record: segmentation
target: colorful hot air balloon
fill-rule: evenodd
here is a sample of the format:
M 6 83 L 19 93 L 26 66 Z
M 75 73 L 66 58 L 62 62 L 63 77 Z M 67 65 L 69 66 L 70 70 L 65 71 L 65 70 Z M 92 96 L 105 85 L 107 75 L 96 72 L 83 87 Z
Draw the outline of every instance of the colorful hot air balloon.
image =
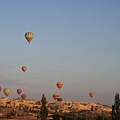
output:
M 27 38 L 28 43 L 30 43 L 34 36 L 35 35 L 31 32 L 26 32 L 25 35 L 26 40 Z
M 10 89 L 9 88 L 5 88 L 3 91 L 6 96 L 8 96 L 10 93 Z
M 91 98 L 94 97 L 94 93 L 92 92 L 90 93 L 89 94 L 89 95 Z
M 17 89 L 17 93 L 20 95 L 22 93 L 22 89 Z
M 59 89 L 62 88 L 63 84 L 62 82 L 59 82 L 56 84 Z
M 23 72 L 25 72 L 27 69 L 27 67 L 25 66 L 22 67 Z
M 27 95 L 26 94 L 22 94 L 21 97 L 23 100 L 26 99 Z
M 59 94 L 55 93 L 54 92 L 53 97 L 56 101 L 59 97 Z
M 0 85 L 0 93 L 2 91 L 2 87 Z

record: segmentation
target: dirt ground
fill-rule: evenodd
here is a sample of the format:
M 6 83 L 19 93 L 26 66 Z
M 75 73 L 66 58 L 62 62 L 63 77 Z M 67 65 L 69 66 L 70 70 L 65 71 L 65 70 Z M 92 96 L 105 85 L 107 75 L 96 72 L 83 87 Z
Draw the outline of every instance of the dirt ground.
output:
M 25 112 L 21 110 L 17 110 L 17 115 L 16 116 L 11 116 L 11 118 L 12 120 L 36 120 L 37 119 L 37 114 L 34 113 L 31 113 L 29 112 L 29 113 L 28 112 Z M 12 108 L 0 108 L 0 119 L 2 119 L 2 120 L 7 120 L 6 118 L 6 114 L 9 113 L 12 111 Z M 9 119 L 8 120 L 9 120 Z
M 12 108 L 4 108 L 0 107 L 0 120 L 38 120 L 37 117 L 37 113 L 27 112 L 22 111 L 24 110 L 16 110 L 17 113 L 16 116 L 11 116 L 11 118 L 9 119 L 6 118 L 6 114 L 11 112 L 12 110 Z M 86 117 L 85 116 L 88 118 L 92 118 L 90 119 L 95 118 L 98 116 L 98 115 L 94 113 L 84 112 L 86 113 L 82 112 L 84 113 L 80 112 L 79 115 L 80 116 Z M 52 120 L 52 118 L 50 117 L 48 117 L 48 120 Z M 111 119 L 107 119 L 110 120 L 111 120 Z M 107 117 L 109 118 L 109 116 Z

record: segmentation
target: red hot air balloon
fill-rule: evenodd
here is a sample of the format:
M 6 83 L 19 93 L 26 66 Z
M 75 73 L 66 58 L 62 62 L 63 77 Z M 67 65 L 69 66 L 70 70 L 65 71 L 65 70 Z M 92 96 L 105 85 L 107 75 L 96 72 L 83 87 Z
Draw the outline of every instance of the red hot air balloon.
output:
M 25 95 L 27 94 L 22 94 L 21 97 L 24 101 L 25 100 L 27 96 Z
M 94 93 L 92 92 L 90 93 L 89 94 L 89 95 L 91 98 L 94 97 Z
M 0 85 L 0 93 L 2 91 L 2 87 Z
M 27 67 L 25 66 L 22 67 L 23 72 L 25 72 L 27 69 Z
M 61 82 L 59 82 L 56 84 L 59 89 L 61 89 L 63 85 L 63 83 Z
M 54 92 L 53 97 L 56 101 L 59 97 L 59 94 L 55 93 Z
M 20 95 L 22 93 L 22 89 L 17 89 L 17 93 Z

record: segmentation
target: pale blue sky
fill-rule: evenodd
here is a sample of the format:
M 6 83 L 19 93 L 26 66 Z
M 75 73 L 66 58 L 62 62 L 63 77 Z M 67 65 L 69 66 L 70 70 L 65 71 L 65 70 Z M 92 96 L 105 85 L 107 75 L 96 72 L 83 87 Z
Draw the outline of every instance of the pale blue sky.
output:
M 24 0 L 16 1 L 18 0 L 5 1 L 1 0 L 0 3 L 0 85 L 3 89 L 7 87 L 11 89 L 11 93 L 8 97 L 18 97 L 16 90 L 17 88 L 21 88 L 26 95 L 28 99 L 41 99 L 42 94 L 45 93 L 48 100 L 53 100 L 52 95 L 55 93 L 59 93 L 61 97 L 65 100 L 84 101 L 101 103 L 111 105 L 113 104 L 114 97 L 115 93 L 120 93 L 120 24 L 120 1 L 118 0 L 112 1 L 114 0 Z M 24 34 L 29 31 L 33 32 L 35 37 L 29 45 L 24 37 Z M 60 81 L 64 83 L 63 89 L 59 90 L 56 86 L 56 82 Z M 24 65 L 26 65 L 28 69 L 24 74 L 20 68 Z M 92 91 L 96 94 L 92 101 L 88 94 Z M 5 96 L 2 91 L 0 94 L 1 97 Z

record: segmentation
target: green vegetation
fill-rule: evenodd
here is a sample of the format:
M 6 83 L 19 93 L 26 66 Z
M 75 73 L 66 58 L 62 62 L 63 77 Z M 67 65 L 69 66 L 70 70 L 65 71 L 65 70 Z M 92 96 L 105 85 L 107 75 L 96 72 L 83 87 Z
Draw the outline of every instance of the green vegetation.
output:
M 46 120 L 46 119 L 48 115 L 48 110 L 46 106 L 47 102 L 46 101 L 45 93 L 44 95 L 43 93 L 41 101 L 42 103 L 42 105 L 40 109 L 40 116 L 41 120 Z
M 60 119 L 60 115 L 58 114 L 53 114 L 52 118 L 53 116 L 53 120 L 59 120 Z
M 16 114 L 16 110 L 14 109 L 13 108 L 11 112 L 6 114 L 6 116 L 7 120 L 12 118 L 11 117 L 11 116 L 15 116 Z
M 112 120 L 120 120 L 120 111 L 119 113 L 120 101 L 119 94 L 117 93 L 115 94 L 114 105 L 112 105 Z
M 11 114 L 9 113 L 7 113 L 6 116 L 7 120 L 11 118 Z

